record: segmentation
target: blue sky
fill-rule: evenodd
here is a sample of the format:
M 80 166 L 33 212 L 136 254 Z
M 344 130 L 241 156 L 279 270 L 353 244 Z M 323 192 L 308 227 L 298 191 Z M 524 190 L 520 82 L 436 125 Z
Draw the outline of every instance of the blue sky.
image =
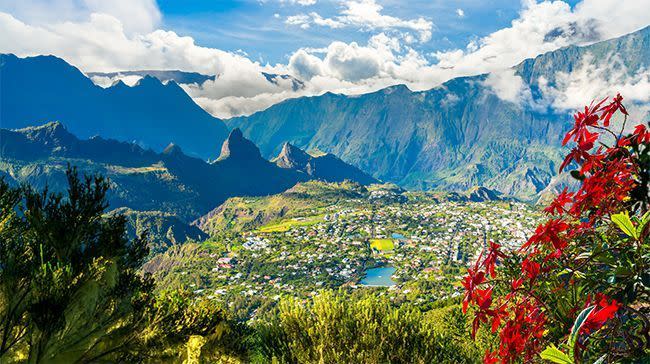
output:
M 159 0 L 158 4 L 163 15 L 164 27 L 185 34 L 189 34 L 202 45 L 233 51 L 241 49 L 254 58 L 276 63 L 285 62 L 291 53 L 300 47 L 325 47 L 334 41 L 365 43 L 374 32 L 352 28 L 336 29 L 313 27 L 303 29 L 285 24 L 285 19 L 289 16 L 313 11 L 327 17 L 335 16 L 341 6 L 339 1 L 322 0 L 311 6 L 304 6 L 286 1 L 228 0 Z M 522 5 L 520 0 L 479 1 L 475 0 L 455 1 L 441 1 L 411 0 L 406 7 L 404 1 L 380 1 L 386 14 L 404 19 L 423 17 L 431 20 L 435 26 L 431 40 L 417 47 L 421 50 L 429 52 L 464 47 L 469 41 L 482 37 L 507 26 L 517 17 Z M 464 17 L 458 16 L 457 9 L 462 10 Z

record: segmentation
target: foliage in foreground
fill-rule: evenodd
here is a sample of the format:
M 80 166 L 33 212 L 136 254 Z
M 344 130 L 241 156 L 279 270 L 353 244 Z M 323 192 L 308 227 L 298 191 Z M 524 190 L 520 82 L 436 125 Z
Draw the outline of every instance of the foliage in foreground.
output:
M 325 291 L 306 302 L 293 299 L 282 300 L 276 309 L 267 316 L 260 318 L 255 326 L 259 349 L 258 360 L 263 362 L 310 363 L 471 363 L 479 361 L 482 353 L 477 344 L 471 341 L 466 335 L 466 320 L 457 305 L 425 312 L 409 305 L 394 307 L 386 297 L 378 297 L 372 292 L 361 296 Z
M 226 324 L 223 314 L 212 305 L 194 301 L 185 292 L 167 292 L 158 297 L 153 294 L 153 280 L 137 272 L 148 252 L 146 239 L 142 237 L 132 240 L 126 238 L 126 220 L 122 215 L 105 216 L 107 181 L 100 177 L 80 179 L 74 169 L 67 172 L 69 187 L 67 195 L 33 191 L 29 188 L 12 188 L 0 179 L 0 362 L 63 363 L 112 361 L 155 362 L 161 360 L 179 362 L 192 356 L 213 357 L 232 354 L 239 350 L 236 344 L 225 344 L 224 337 L 236 338 L 235 330 Z
M 576 144 L 561 167 L 577 166 L 570 174 L 580 181 L 580 187 L 574 193 L 565 189 L 545 210 L 549 217 L 519 250 L 511 254 L 504 253 L 498 244 L 492 243 L 469 271 L 463 282 L 465 289 L 464 310 L 472 306 L 474 332 L 485 323 L 498 336 L 499 344 L 485 354 L 485 363 L 537 362 L 541 359 L 557 363 L 632 362 L 650 360 L 650 198 L 649 194 L 650 166 L 650 133 L 642 123 L 630 135 L 623 135 L 628 112 L 621 103 L 623 97 L 619 95 L 607 103 L 607 99 L 591 105 L 575 115 L 575 126 L 565 135 L 564 144 L 571 141 Z M 624 116 L 623 126 L 619 132 L 610 127 L 610 120 L 618 112 Z

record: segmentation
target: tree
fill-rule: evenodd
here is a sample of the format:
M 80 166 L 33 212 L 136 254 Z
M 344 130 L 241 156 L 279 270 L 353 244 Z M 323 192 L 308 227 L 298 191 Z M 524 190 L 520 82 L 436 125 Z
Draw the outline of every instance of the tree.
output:
M 485 323 L 498 338 L 498 345 L 485 355 L 485 363 L 535 362 L 543 359 L 558 363 L 612 362 L 648 359 L 650 354 L 650 220 L 649 203 L 650 153 L 650 133 L 645 125 L 639 123 L 631 134 L 624 135 L 628 112 L 622 104 L 622 97 L 618 95 L 610 101 L 606 99 L 589 106 L 574 116 L 575 124 L 565 137 L 563 143 L 576 143 L 560 168 L 576 167 L 570 173 L 581 184 L 574 193 L 565 188 L 545 210 L 549 217 L 519 250 L 506 253 L 499 244 L 492 243 L 471 268 L 462 282 L 465 288 L 464 311 L 471 305 L 473 316 L 473 335 Z M 615 114 L 623 115 L 622 128 L 615 131 L 610 123 Z
M 146 234 L 132 240 L 127 239 L 125 216 L 117 214 L 105 215 L 108 182 L 99 176 L 80 179 L 76 170 L 69 168 L 67 174 L 69 188 L 65 195 L 47 191 L 37 192 L 28 187 L 13 188 L 0 179 L 0 362 L 59 363 L 95 362 L 99 361 L 116 362 L 205 361 L 228 360 L 236 362 L 245 352 L 242 338 L 246 332 L 240 325 L 232 324 L 220 309 L 210 302 L 196 299 L 186 291 L 166 291 L 154 293 L 154 281 L 149 275 L 140 273 L 140 268 L 148 252 Z
M 103 217 L 103 212 L 107 205 L 105 197 L 109 185 L 102 177 L 88 177 L 80 179 L 75 169 L 68 169 L 67 174 L 69 187 L 66 196 L 46 191 L 36 192 L 28 187 L 15 189 L 0 180 L 0 208 L 3 216 L 0 231 L 0 317 L 2 321 L 0 355 L 4 359 L 25 359 L 31 363 L 66 363 L 97 360 L 120 351 L 131 343 L 138 333 L 136 329 L 144 320 L 145 308 L 152 302 L 153 281 L 137 271 L 148 251 L 144 237 L 129 241 L 125 233 L 126 220 L 123 216 Z

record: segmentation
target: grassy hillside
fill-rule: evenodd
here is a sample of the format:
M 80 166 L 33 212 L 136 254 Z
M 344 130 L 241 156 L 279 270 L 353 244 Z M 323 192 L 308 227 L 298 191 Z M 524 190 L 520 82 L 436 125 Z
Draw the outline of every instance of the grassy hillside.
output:
M 367 195 L 369 191 L 364 187 L 353 182 L 330 183 L 318 181 L 309 181 L 297 185 L 283 193 L 271 196 L 259 197 L 233 197 L 197 221 L 197 225 L 204 231 L 213 233 L 226 230 L 235 231 L 241 231 L 254 229 L 264 226 L 271 231 L 275 225 L 278 229 L 283 229 L 282 224 L 291 225 L 291 219 L 298 217 L 321 215 L 325 212 L 327 207 L 343 201 L 357 200 Z

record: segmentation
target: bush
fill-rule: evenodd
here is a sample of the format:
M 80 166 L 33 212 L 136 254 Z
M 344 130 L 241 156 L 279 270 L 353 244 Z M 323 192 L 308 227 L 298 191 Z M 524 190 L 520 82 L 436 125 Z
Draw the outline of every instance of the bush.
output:
M 575 115 L 575 125 L 565 136 L 563 143 L 576 143 L 560 168 L 575 167 L 570 173 L 581 184 L 574 193 L 565 188 L 545 210 L 549 217 L 518 251 L 507 253 L 497 243 L 491 243 L 462 281 L 465 288 L 464 311 L 471 305 L 474 318 L 473 332 L 486 323 L 497 336 L 500 343 L 484 355 L 487 363 L 535 362 L 544 359 L 558 363 L 613 362 L 647 360 L 650 353 L 650 301 L 650 222 L 648 183 L 650 176 L 650 134 L 645 125 L 639 124 L 630 135 L 623 135 L 628 114 L 619 95 L 609 102 L 603 101 L 591 105 Z M 610 122 L 615 114 L 623 115 L 623 125 L 619 132 L 612 129 Z
M 471 341 L 466 339 L 466 322 L 458 305 L 425 313 L 406 305 L 394 308 L 388 299 L 371 295 L 359 297 L 326 291 L 305 302 L 292 299 L 283 299 L 269 316 L 261 318 L 255 326 L 260 351 L 258 360 L 265 362 L 273 361 L 287 363 L 408 363 L 473 363 L 479 361 L 481 351 Z

